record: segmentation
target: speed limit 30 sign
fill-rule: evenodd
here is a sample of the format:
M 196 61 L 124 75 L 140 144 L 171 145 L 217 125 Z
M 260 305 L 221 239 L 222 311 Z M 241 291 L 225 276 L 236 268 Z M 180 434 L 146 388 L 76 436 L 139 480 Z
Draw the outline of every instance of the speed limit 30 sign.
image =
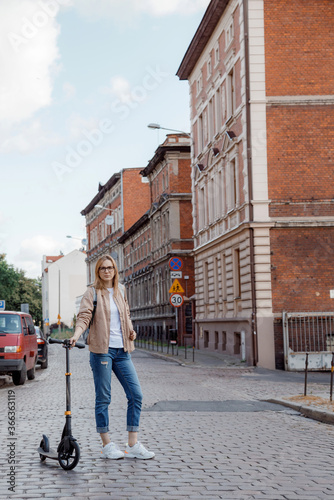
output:
M 170 296 L 169 300 L 172 306 L 177 307 L 179 307 L 183 305 L 184 299 L 183 295 L 176 293 L 175 293 Z

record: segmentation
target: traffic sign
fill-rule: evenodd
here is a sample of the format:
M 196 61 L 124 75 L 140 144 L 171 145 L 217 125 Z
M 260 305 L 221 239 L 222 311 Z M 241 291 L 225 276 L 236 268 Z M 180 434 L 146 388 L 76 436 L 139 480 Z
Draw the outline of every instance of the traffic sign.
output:
M 182 271 L 170 271 L 170 277 L 173 279 L 178 278 L 182 278 Z
M 183 295 L 175 293 L 171 295 L 169 300 L 172 306 L 177 307 L 183 306 L 182 305 L 184 301 Z
M 173 257 L 169 259 L 169 266 L 172 271 L 179 271 L 183 266 L 183 262 L 181 258 L 177 257 Z
M 169 293 L 173 293 L 171 294 L 178 293 L 184 293 L 184 290 L 181 285 L 177 278 L 175 279 L 169 291 Z
M 5 300 L 0 300 L 0 310 L 5 310 Z

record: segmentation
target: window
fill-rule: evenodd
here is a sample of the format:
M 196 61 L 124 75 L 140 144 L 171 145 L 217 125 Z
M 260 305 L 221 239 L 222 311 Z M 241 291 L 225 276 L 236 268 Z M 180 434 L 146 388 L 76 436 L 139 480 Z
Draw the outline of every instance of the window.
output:
M 200 93 L 203 87 L 203 83 L 202 74 L 201 74 L 197 81 L 196 87 L 197 91 L 197 96 Z
M 212 69 L 211 56 L 210 56 L 209 60 L 207 62 L 207 79 L 209 79 L 211 77 L 212 73 Z
M 209 182 L 209 191 L 208 195 L 209 201 L 208 199 L 209 205 L 209 223 L 213 223 L 215 219 L 215 183 L 214 178 L 211 178 Z
M 198 143 L 198 148 L 197 155 L 201 152 L 204 146 L 203 127 L 203 117 L 204 116 L 200 115 L 197 122 Z
M 220 294 L 219 283 L 220 279 L 219 272 L 219 258 L 216 256 L 214 259 L 214 288 L 215 302 L 218 303 L 220 298 Z
M 219 45 L 217 44 L 214 50 L 214 63 L 215 67 L 218 65 L 220 58 Z
M 236 159 L 235 158 L 230 161 L 229 168 L 229 190 L 230 194 L 229 207 L 230 210 L 234 209 L 238 204 L 238 191 L 237 186 L 238 184 L 236 163 Z
M 209 140 L 208 137 L 208 111 L 206 108 L 203 113 L 203 142 L 202 146 L 205 147 L 207 144 Z
M 217 201 L 216 208 L 216 217 L 220 217 L 224 214 L 225 210 L 224 201 L 225 196 L 224 175 L 223 171 L 222 169 L 217 172 L 216 176 L 217 180 L 215 184 L 216 190 L 215 196 Z
M 206 260 L 206 262 L 204 262 L 204 277 L 203 281 L 204 287 L 204 302 L 207 304 L 209 301 L 209 281 L 208 276 L 209 268 L 209 264 Z
M 226 340 L 227 334 L 226 336 L 226 331 L 222 331 L 222 350 L 225 351 L 226 351 Z
M 214 102 L 214 98 L 213 98 L 209 101 L 208 110 L 208 142 L 210 142 L 214 136 L 215 134 L 215 121 Z
M 215 338 L 214 349 L 217 350 L 218 350 L 219 340 L 219 335 L 217 331 L 215 331 Z
M 204 184 L 204 186 L 200 188 L 199 193 L 198 208 L 199 230 L 207 225 L 207 214 L 206 201 L 207 203 L 206 196 L 206 187 Z
M 229 73 L 228 72 L 227 79 L 227 116 L 229 117 L 233 115 L 235 111 L 235 72 L 233 67 Z
M 226 30 L 226 50 L 228 49 L 233 40 L 234 34 L 233 21 L 233 19 Z
M 233 250 L 233 281 L 234 299 L 240 299 L 241 295 L 241 290 L 240 269 L 240 249 L 239 248 Z
M 215 121 L 214 134 L 216 135 L 220 130 L 222 124 L 221 109 L 221 92 L 219 88 L 218 88 L 216 93 L 215 96 L 214 102 L 215 106 L 215 111 L 214 109 L 215 115 Z
M 222 292 L 222 300 L 225 301 L 227 300 L 227 281 L 226 262 L 226 255 L 224 254 L 222 254 L 221 261 L 221 272 Z
M 234 335 L 234 354 L 236 355 L 240 354 L 241 350 L 241 334 L 239 332 L 235 332 Z
M 224 84 L 221 88 L 221 108 L 222 118 L 222 122 L 224 122 L 226 118 L 226 89 Z

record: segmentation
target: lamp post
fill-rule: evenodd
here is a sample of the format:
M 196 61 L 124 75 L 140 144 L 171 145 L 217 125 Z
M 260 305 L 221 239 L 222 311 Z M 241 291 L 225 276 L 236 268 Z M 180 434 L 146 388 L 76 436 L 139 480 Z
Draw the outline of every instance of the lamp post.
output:
M 113 209 L 108 208 L 103 206 L 99 204 L 97 204 L 93 207 L 95 208 L 95 207 L 104 209 L 105 210 L 109 210 L 107 211 L 113 212 Z
M 160 129 L 174 132 L 183 134 L 189 136 L 187 137 L 191 137 L 191 135 L 190 133 L 175 129 L 167 128 L 163 127 L 159 124 L 155 123 L 151 123 L 147 125 L 148 128 L 153 129 L 160 130 Z

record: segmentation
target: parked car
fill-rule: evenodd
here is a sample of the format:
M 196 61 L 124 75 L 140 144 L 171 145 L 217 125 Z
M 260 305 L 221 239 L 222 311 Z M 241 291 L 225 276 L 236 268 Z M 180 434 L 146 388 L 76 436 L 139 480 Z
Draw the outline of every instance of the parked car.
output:
M 48 366 L 48 343 L 46 338 L 43 333 L 39 327 L 35 327 L 36 335 L 37 335 L 38 353 L 38 358 L 37 363 L 39 363 L 40 364 L 42 369 L 46 369 Z
M 0 311 L 0 373 L 3 374 L 11 375 L 15 385 L 21 385 L 25 383 L 26 377 L 31 380 L 35 378 L 35 370 L 38 354 L 37 338 L 34 325 L 30 315 L 22 312 Z

